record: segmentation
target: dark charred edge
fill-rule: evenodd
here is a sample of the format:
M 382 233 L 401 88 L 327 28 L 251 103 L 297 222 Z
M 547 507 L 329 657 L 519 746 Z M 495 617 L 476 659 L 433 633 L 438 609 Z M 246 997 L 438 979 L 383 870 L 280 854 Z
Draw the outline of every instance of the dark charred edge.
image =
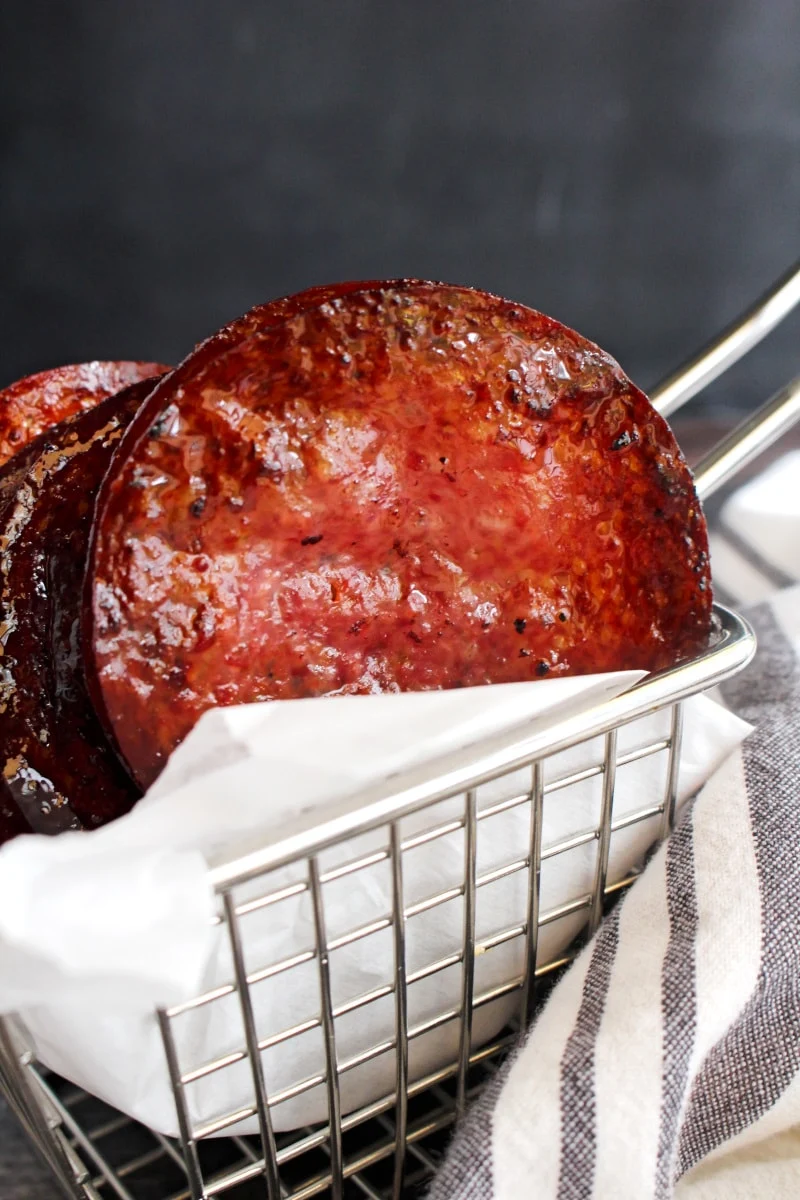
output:
M 93 655 L 86 650 L 93 644 L 87 639 L 93 636 L 94 625 L 90 610 L 91 599 L 90 570 L 94 560 L 95 531 L 100 497 L 113 467 L 114 459 L 131 426 L 141 414 L 142 410 L 153 394 L 165 380 L 169 379 L 174 372 L 167 372 L 160 376 L 135 384 L 110 398 L 118 408 L 133 389 L 143 389 L 143 382 L 153 385 L 143 396 L 141 403 L 122 435 L 110 458 L 106 472 L 94 498 L 91 525 L 82 577 L 81 595 L 79 603 L 79 642 L 81 671 L 84 685 L 90 702 L 106 743 L 128 778 L 141 796 L 142 789 L 118 747 L 103 699 L 97 675 L 93 668 Z
M 79 440 L 91 439 L 97 434 L 84 431 L 85 426 L 102 428 L 103 424 L 117 422 L 119 430 L 124 430 L 128 405 L 133 401 L 144 401 L 162 376 L 146 377 L 105 398 L 89 409 L 76 413 L 46 430 L 26 445 L 0 468 L 0 526 L 6 517 L 19 489 L 44 455 L 68 444 L 71 436 L 77 434 Z M 129 810 L 141 795 L 141 790 L 118 753 L 97 713 L 82 663 L 79 659 L 76 683 L 83 686 L 88 715 L 94 718 L 96 740 L 92 738 L 92 750 L 109 756 L 109 770 L 122 772 L 116 786 L 124 780 L 130 791 Z M 75 818 L 70 807 L 72 796 L 66 794 L 63 812 L 53 809 L 53 817 L 37 826 L 11 786 L 0 779 L 0 800 L 5 795 L 6 801 L 17 808 L 25 818 L 26 827 L 36 832 L 56 833 L 75 826 Z M 77 594 L 77 615 L 81 624 L 82 591 Z M 8 502 L 1 503 L 4 494 Z

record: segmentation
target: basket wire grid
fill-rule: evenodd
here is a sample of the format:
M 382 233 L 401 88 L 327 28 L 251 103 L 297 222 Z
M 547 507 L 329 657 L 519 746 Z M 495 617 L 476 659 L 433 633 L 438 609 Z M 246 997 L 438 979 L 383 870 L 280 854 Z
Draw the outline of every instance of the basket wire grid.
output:
M 559 974 L 597 927 L 608 904 L 636 878 L 636 870 L 609 879 L 611 842 L 638 825 L 654 845 L 669 834 L 676 811 L 684 699 L 722 682 L 748 663 L 756 647 L 753 632 L 738 615 L 716 605 L 717 629 L 713 644 L 695 660 L 646 679 L 622 695 L 542 731 L 508 733 L 415 771 L 360 796 L 358 805 L 281 843 L 257 847 L 209 869 L 219 903 L 216 920 L 230 944 L 231 977 L 227 983 L 157 1015 L 175 1104 L 179 1137 L 170 1138 L 137 1123 L 39 1065 L 24 1028 L 15 1018 L 0 1018 L 0 1088 L 66 1195 L 75 1200 L 208 1200 L 216 1196 L 301 1200 L 315 1196 L 391 1198 L 417 1194 L 435 1169 L 453 1124 L 495 1072 Z M 671 412 L 755 344 L 800 300 L 800 269 L 795 268 L 736 323 L 653 395 L 656 406 Z M 780 392 L 703 461 L 696 476 L 703 499 L 800 417 L 800 382 Z M 258 912 L 280 922 L 281 906 L 300 897 L 310 905 L 314 944 L 278 961 L 252 966 L 246 952 L 248 921 Z M 309 966 L 316 972 L 318 1011 L 265 1037 L 254 1003 L 255 990 L 267 980 L 292 981 L 292 971 Z M 238 1005 L 241 1045 L 207 1062 L 183 1063 L 177 1030 L 183 1018 L 228 1002 Z M 330 891 L 376 868 L 388 871 L 391 908 L 339 933 L 328 929 Z M 335 968 L 338 951 L 383 934 L 390 938 L 389 973 L 381 985 L 343 999 L 336 995 Z M 405 893 L 406 865 L 416 848 L 458 839 L 464 875 L 452 886 L 413 900 Z M 211 1075 L 240 1068 L 249 1071 L 250 1103 L 200 1121 L 192 1117 L 191 1088 Z M 563 804 L 573 788 L 593 778 L 599 786 L 596 821 L 553 843 L 542 838 L 549 797 Z M 450 954 L 413 966 L 407 944 L 420 917 L 445 911 L 458 906 L 461 942 Z M 553 906 L 543 904 L 542 873 L 550 860 L 578 851 L 592 854 L 591 887 Z M 271 1086 L 269 1052 L 311 1036 L 320 1038 L 322 1069 L 279 1088 Z M 524 880 L 524 911 L 504 926 L 477 934 L 476 913 L 480 897 L 511 876 Z M 486 869 L 481 866 L 482 835 L 494 819 L 513 811 L 526 815 L 527 839 L 513 858 Z M 347 1056 L 336 1046 L 343 1023 L 384 1002 L 391 1004 L 390 1035 Z M 618 774 L 635 763 L 658 758 L 663 767 L 661 789 L 622 814 L 615 810 Z M 349 1077 L 378 1060 L 389 1061 L 393 1083 L 380 1097 L 354 1107 L 342 1101 Z M 312 1094 L 324 1095 L 326 1118 L 287 1132 L 275 1132 L 279 1107 Z M 418 986 L 450 972 L 458 978 L 456 1000 L 420 1017 L 414 1010 Z M 602 755 L 592 765 L 563 774 L 549 769 L 563 751 L 602 738 Z M 409 1061 L 423 1039 L 450 1039 L 442 1065 L 420 1076 Z M 489 988 L 481 987 L 480 968 L 490 954 L 503 953 L 515 947 L 515 970 Z M 661 735 L 639 744 L 623 738 L 639 719 L 657 712 L 669 714 Z M 567 952 L 542 953 L 543 932 L 564 921 L 576 932 Z M 498 1003 L 507 1006 L 503 1027 L 487 1039 L 475 1038 L 474 1022 Z M 524 770 L 526 784 L 487 804 L 483 788 L 494 780 L 517 779 Z M 329 852 L 369 833 L 369 849 L 334 863 Z M 299 868 L 288 883 L 275 873 L 290 865 Z M 259 1131 L 240 1135 L 238 1128 L 247 1120 Z

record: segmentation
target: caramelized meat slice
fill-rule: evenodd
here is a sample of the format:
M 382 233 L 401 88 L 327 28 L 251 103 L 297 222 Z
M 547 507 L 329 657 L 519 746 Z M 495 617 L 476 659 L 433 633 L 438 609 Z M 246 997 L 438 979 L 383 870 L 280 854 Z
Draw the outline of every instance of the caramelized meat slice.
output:
M 139 362 L 91 362 L 60 367 L 29 376 L 12 384 L 0 392 L 0 466 L 27 444 L 49 428 L 78 413 L 93 407 L 102 400 L 137 382 L 162 374 L 167 368 L 159 364 Z
M 89 681 L 98 711 L 141 787 L 149 784 L 203 711 L 212 706 L 277 698 L 452 687 L 627 668 L 659 669 L 698 651 L 710 634 L 711 598 L 705 524 L 690 476 L 669 428 L 611 357 L 547 316 L 478 291 L 415 281 L 363 285 L 285 310 L 279 324 L 258 320 L 258 332 L 191 356 L 151 394 L 119 446 L 98 502 L 87 581 L 85 648 Z
M 0 472 L 0 764 L 0 842 L 24 831 L 56 832 L 69 827 L 94 827 L 126 811 L 140 794 L 102 733 L 85 687 L 79 641 L 82 588 L 94 497 L 121 434 L 154 384 L 147 379 L 56 426 L 24 448 Z

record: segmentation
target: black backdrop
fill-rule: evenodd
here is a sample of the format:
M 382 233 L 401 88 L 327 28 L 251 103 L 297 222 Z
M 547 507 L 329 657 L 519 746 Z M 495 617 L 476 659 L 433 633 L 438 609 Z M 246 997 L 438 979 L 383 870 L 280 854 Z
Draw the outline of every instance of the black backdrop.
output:
M 219 323 L 272 296 L 333 279 L 412 274 L 483 286 L 553 313 L 611 349 L 637 381 L 647 387 L 736 313 L 800 254 L 800 4 L 795 0 L 548 0 L 146 0 L 4 0 L 0 7 L 0 383 L 48 365 L 94 357 L 157 357 L 172 362 Z M 710 404 L 749 407 L 799 370 L 797 320 L 712 392 Z

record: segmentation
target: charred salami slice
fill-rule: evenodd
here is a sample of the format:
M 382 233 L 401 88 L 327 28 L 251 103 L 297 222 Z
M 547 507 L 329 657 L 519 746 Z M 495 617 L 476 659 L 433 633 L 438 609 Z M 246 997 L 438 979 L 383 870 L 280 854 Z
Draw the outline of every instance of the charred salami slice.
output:
M 23 378 L 0 391 L 0 466 L 27 444 L 49 428 L 81 411 L 91 408 L 102 400 L 137 382 L 162 374 L 167 368 L 159 364 L 139 362 L 91 362 L 60 367 Z
M 154 384 L 149 380 L 137 384 L 58 425 L 25 447 L 0 472 L 0 764 L 0 842 L 24 831 L 58 832 L 65 828 L 93 827 L 127 811 L 139 793 L 103 734 L 86 691 L 79 642 L 82 587 L 94 497 L 118 439 Z
M 626 668 L 659 669 L 699 650 L 710 634 L 711 598 L 705 524 L 688 469 L 666 424 L 606 353 L 552 319 L 489 294 L 445 285 L 406 282 L 363 286 L 300 309 L 216 354 L 192 356 L 154 391 L 121 443 L 100 494 L 87 579 L 86 634 L 89 679 L 98 709 L 140 786 L 148 785 L 202 712 L 211 706 L 280 698 L 452 687 Z

